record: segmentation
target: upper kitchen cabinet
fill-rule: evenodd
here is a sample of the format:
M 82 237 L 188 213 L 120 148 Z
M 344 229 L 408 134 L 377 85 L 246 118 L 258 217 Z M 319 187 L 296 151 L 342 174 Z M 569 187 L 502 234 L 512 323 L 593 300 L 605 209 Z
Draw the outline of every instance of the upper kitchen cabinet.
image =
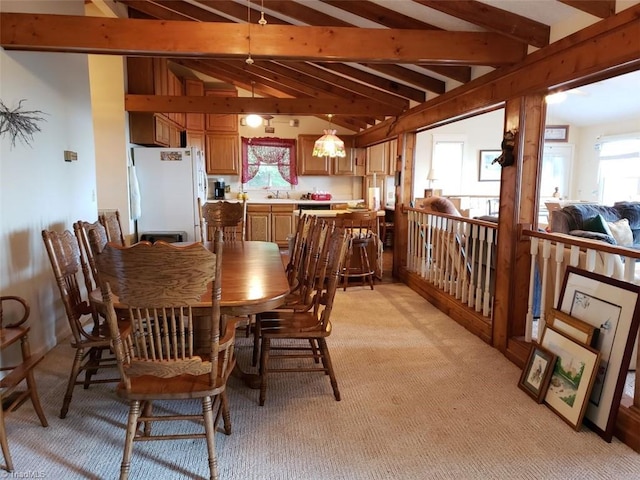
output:
M 368 147 L 366 150 L 366 175 L 374 174 L 389 175 L 395 173 L 397 152 L 397 139 L 392 139 L 392 140 Z
M 205 130 L 205 113 L 186 113 L 186 127 L 187 131 L 193 131 L 200 132 Z M 204 85 L 202 81 L 197 79 L 191 79 L 187 78 L 184 81 L 185 96 L 204 96 Z
M 346 136 L 340 135 L 340 138 L 344 141 L 346 157 L 338 157 L 332 158 L 333 164 L 332 175 L 342 175 L 351 176 L 356 175 L 358 159 L 358 154 L 363 153 L 353 146 L 355 141 L 354 136 L 344 135 Z
M 205 114 L 205 127 L 207 131 L 218 132 L 238 132 L 238 118 L 237 114 Z M 205 88 L 205 96 L 236 97 L 237 95 L 237 90 L 233 89 L 211 88 Z
M 208 174 L 213 175 L 240 175 L 239 154 L 239 142 L 237 134 L 206 133 L 205 138 L 205 146 L 206 168 Z
M 331 175 L 331 160 L 327 157 L 315 157 L 312 155 L 315 142 L 322 134 L 315 134 L 313 135 L 298 135 L 297 150 L 297 169 L 299 175 Z
M 357 171 L 358 149 L 353 148 L 354 136 L 339 136 L 345 143 L 345 148 L 346 156 L 330 158 L 328 157 L 317 157 L 313 156 L 313 151 L 315 142 L 323 134 L 315 134 L 311 135 L 298 135 L 297 149 L 298 175 L 355 175 Z
M 167 59 L 160 58 L 137 57 L 127 57 L 127 71 L 128 93 L 143 95 L 182 95 L 182 83 L 179 77 L 169 70 Z M 153 146 L 180 147 L 180 133 L 184 125 L 184 114 L 174 113 L 167 114 L 161 113 L 153 113 L 131 112 L 129 116 L 130 142 L 138 144 Z
M 388 147 L 387 142 L 374 145 L 367 148 L 366 163 L 366 175 L 375 174 L 387 175 L 388 171 L 388 166 L 389 162 L 388 157 Z

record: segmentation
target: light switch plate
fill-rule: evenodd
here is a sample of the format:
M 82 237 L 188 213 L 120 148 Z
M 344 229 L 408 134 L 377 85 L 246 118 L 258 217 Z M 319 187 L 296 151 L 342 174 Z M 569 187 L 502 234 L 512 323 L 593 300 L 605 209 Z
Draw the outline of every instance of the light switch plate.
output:
M 64 150 L 64 159 L 66 162 L 77 161 L 77 152 Z

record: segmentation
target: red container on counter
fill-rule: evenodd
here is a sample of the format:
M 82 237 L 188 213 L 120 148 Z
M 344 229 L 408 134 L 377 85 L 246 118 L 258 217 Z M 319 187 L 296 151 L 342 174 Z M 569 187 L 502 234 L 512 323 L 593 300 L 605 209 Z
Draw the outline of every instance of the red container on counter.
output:
M 330 193 L 312 193 L 311 195 L 311 199 L 314 200 L 319 200 L 324 201 L 333 199 Z

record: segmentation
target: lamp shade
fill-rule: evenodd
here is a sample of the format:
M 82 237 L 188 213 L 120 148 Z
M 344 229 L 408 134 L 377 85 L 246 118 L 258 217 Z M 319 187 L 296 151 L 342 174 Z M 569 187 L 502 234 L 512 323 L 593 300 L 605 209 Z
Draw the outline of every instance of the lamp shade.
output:
M 431 168 L 427 177 L 428 180 L 433 181 L 438 179 L 437 171 L 433 168 Z
M 346 155 L 344 143 L 340 138 L 335 135 L 336 130 L 324 130 L 324 135 L 315 142 L 312 155 L 318 157 L 345 157 Z

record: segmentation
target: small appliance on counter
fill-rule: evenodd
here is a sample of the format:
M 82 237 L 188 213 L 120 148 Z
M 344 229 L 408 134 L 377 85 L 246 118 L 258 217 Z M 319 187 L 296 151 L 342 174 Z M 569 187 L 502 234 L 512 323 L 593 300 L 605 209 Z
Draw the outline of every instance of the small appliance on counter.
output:
M 322 201 L 332 200 L 332 196 L 330 193 L 324 192 L 316 192 L 311 194 L 311 200 Z
M 225 199 L 225 183 L 224 179 L 220 178 L 219 178 L 214 182 L 213 197 L 213 198 L 217 200 L 221 200 Z

